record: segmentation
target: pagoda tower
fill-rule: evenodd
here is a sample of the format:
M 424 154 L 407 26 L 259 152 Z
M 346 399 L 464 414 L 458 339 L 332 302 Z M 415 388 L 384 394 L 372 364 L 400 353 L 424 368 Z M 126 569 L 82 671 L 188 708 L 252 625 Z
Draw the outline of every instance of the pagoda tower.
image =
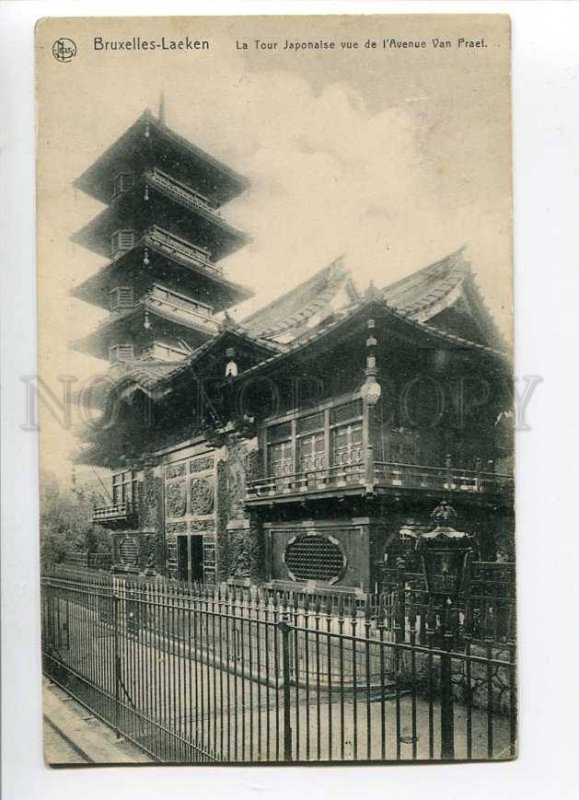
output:
M 109 260 L 99 271 L 73 290 L 73 296 L 108 310 L 108 317 L 89 335 L 72 343 L 73 348 L 113 362 L 153 361 L 158 362 L 179 361 L 220 330 L 215 314 L 251 296 L 251 292 L 227 278 L 219 262 L 245 244 L 248 238 L 221 217 L 221 206 L 244 191 L 249 182 L 228 167 L 170 129 L 163 121 L 148 110 L 75 181 L 75 186 L 105 204 L 106 208 L 73 237 L 74 241 Z

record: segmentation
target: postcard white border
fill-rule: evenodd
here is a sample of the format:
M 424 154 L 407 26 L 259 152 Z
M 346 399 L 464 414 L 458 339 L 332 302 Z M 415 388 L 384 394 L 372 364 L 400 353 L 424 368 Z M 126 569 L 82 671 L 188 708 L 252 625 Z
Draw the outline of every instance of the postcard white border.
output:
M 2 323 L 2 731 L 3 797 L 51 800 L 117 798 L 244 797 L 293 798 L 297 796 L 416 798 L 563 798 L 576 796 L 578 723 L 576 578 L 579 573 L 577 461 L 579 442 L 575 394 L 578 334 L 577 209 L 579 118 L 579 6 L 575 3 L 535 2 L 266 2 L 222 1 L 86 2 L 5 2 L 0 8 L 0 241 Z M 21 376 L 35 374 L 35 272 L 33 26 L 41 16 L 158 15 L 204 14 L 365 13 L 510 13 L 513 23 L 513 68 L 515 252 L 517 376 L 537 374 L 544 378 L 529 408 L 530 432 L 518 434 L 518 537 L 521 667 L 520 759 L 513 763 L 402 767 L 258 768 L 135 768 L 88 770 L 48 770 L 42 763 L 40 686 L 36 436 L 23 430 L 25 394 Z

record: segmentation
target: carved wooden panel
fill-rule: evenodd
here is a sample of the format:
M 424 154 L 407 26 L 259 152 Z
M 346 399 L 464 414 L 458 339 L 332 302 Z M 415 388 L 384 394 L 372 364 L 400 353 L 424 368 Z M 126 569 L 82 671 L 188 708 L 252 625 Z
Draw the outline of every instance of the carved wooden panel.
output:
M 180 462 L 175 464 L 171 464 L 166 467 L 166 479 L 171 480 L 175 478 L 185 476 L 186 466 L 185 462 Z
M 214 462 L 214 458 L 212 454 L 210 455 L 206 455 L 195 458 L 189 461 L 189 473 L 195 473 L 213 470 Z
M 180 517 L 185 516 L 187 509 L 186 485 L 184 480 L 179 480 L 167 484 L 166 491 L 167 516 L 171 517 Z
M 215 501 L 215 487 L 213 478 L 207 477 L 193 479 L 190 484 L 189 496 L 190 500 L 190 513 L 193 515 L 209 515 L 214 511 Z

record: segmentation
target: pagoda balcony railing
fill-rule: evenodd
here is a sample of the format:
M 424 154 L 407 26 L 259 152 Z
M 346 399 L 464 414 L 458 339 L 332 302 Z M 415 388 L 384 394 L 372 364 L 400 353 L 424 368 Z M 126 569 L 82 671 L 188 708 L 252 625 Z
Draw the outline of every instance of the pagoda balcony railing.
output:
M 157 226 L 153 226 L 147 235 L 151 242 L 159 246 L 171 254 L 179 256 L 206 269 L 222 274 L 223 268 L 211 260 L 209 252 L 196 246 L 177 236 Z
M 147 178 L 160 187 L 168 191 L 172 194 L 180 199 L 192 204 L 204 211 L 209 212 L 219 217 L 221 216 L 218 207 L 213 204 L 205 197 L 191 188 L 165 173 L 157 168 L 154 168 L 147 172 Z
M 202 310 L 192 301 L 176 293 L 159 286 L 154 286 L 144 297 L 145 306 L 151 308 L 167 309 L 181 316 L 185 315 L 198 327 L 206 328 L 209 333 L 217 332 L 218 328 L 217 322 L 212 318 L 210 310 Z
M 96 524 L 115 526 L 117 524 L 123 524 L 129 526 L 136 522 L 137 517 L 136 508 L 132 503 L 127 502 L 123 502 L 96 508 L 93 511 L 92 521 Z
M 192 301 L 185 297 L 159 286 L 154 286 L 151 290 L 145 293 L 132 304 L 114 310 L 94 328 L 93 335 L 108 329 L 112 322 L 132 312 L 140 306 L 150 310 L 169 311 L 194 323 L 195 327 L 206 329 L 208 333 L 214 333 L 218 331 L 218 324 L 212 317 L 210 311 L 203 311 Z
M 191 351 L 187 351 L 158 342 L 154 342 L 150 347 L 144 349 L 141 354 L 141 359 L 147 361 L 147 360 L 172 362 L 176 362 L 184 360 L 189 355 Z
M 404 464 L 393 462 L 374 462 L 366 456 L 362 461 L 345 465 L 333 466 L 288 474 L 274 475 L 247 482 L 246 501 L 250 504 L 317 494 L 331 495 L 351 492 L 360 493 L 383 493 L 393 490 L 417 490 L 475 496 L 511 491 L 513 482 L 510 476 L 451 467 L 438 467 Z

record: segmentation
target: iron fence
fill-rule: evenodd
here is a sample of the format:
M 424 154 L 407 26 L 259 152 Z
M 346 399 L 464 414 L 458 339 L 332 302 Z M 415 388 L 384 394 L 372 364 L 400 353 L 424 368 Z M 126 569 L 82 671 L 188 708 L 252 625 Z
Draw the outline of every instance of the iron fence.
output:
M 469 631 L 469 619 L 443 618 L 433 610 L 424 613 L 424 624 L 414 612 L 402 614 L 401 598 L 392 605 L 383 598 L 371 605 L 322 603 L 319 598 L 226 587 L 214 591 L 164 581 L 114 577 L 104 572 L 78 575 L 63 568 L 42 580 L 43 661 L 45 674 L 110 725 L 161 763 L 192 763 L 319 762 L 513 758 L 516 746 L 516 670 L 514 642 L 476 642 Z

